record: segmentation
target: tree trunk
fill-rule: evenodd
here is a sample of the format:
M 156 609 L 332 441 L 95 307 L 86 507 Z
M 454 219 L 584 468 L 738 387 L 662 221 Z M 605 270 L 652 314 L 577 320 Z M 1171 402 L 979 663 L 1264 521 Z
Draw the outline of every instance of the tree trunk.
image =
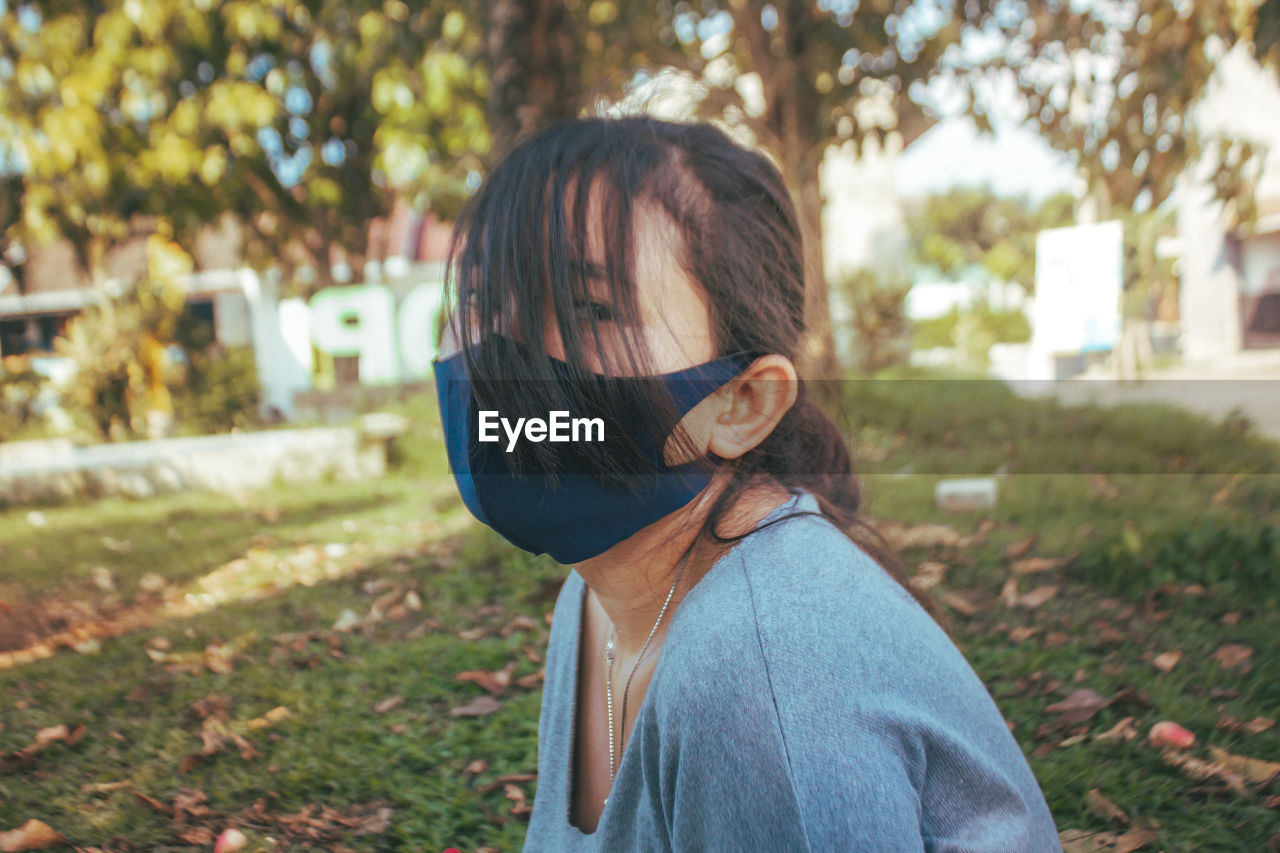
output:
M 490 5 L 486 44 L 490 68 L 491 91 L 485 108 L 492 139 L 492 156 L 499 159 L 520 138 L 554 120 L 576 116 L 579 110 L 578 55 L 572 15 L 566 10 L 563 0 L 497 0 Z
M 775 32 L 764 31 L 760 16 L 749 3 L 734 8 L 735 28 L 747 38 L 754 68 L 761 77 L 765 99 L 765 112 L 760 118 L 766 142 L 778 157 L 784 178 L 795 201 L 804 241 L 806 286 L 805 305 L 806 330 L 799 349 L 799 371 L 803 377 L 817 383 L 813 389 L 822 403 L 835 403 L 834 386 L 839 373 L 830 314 L 828 286 L 825 275 L 822 227 L 823 198 L 818 171 L 823 154 L 820 127 L 821 99 L 805 70 L 805 60 L 814 14 L 807 0 L 786 0 L 778 5 L 779 22 Z

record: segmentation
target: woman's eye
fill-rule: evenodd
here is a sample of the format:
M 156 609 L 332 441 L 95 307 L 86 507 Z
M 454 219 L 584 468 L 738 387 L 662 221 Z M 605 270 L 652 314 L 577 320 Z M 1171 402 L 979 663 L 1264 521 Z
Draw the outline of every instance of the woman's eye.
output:
M 615 318 L 612 306 L 605 303 L 591 301 L 576 303 L 577 309 L 581 317 L 597 323 L 612 322 Z

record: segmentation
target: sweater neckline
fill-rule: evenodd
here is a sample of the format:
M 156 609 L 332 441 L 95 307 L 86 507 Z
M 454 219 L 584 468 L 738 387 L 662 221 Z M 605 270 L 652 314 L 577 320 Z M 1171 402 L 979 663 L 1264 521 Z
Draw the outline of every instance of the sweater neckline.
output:
M 588 587 L 584 580 L 572 570 L 579 586 L 574 621 L 570 630 L 571 638 L 569 656 L 572 662 L 568 695 L 571 703 L 568 727 L 568 747 L 562 768 L 566 782 L 561 804 L 565 824 L 576 841 L 583 841 L 596 837 L 604 826 L 611 809 L 607 800 L 614 799 L 612 788 L 597 821 L 595 830 L 588 834 L 572 823 L 572 811 L 575 780 L 574 772 L 577 744 L 582 635 Z M 793 494 L 759 521 L 754 530 L 780 516 L 792 514 L 789 510 L 818 510 L 816 500 L 809 492 L 802 490 Z M 644 696 L 634 718 L 633 733 L 648 713 L 661 678 L 667 656 L 660 653 Z M 681 605 L 747 540 L 744 539 L 719 558 L 682 600 Z M 618 763 L 613 784 L 623 775 L 634 737 L 624 747 Z M 681 611 L 679 604 L 672 614 L 667 636 L 668 641 L 675 631 Z

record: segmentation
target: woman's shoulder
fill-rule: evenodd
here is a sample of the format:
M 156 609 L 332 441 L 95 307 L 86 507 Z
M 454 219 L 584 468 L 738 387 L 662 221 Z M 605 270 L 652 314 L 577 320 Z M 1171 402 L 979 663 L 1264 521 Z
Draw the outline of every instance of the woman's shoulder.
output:
M 791 511 L 777 517 L 776 523 L 748 537 L 736 551 L 736 567 L 751 595 L 755 618 L 763 625 L 806 623 L 811 629 L 809 642 L 826 643 L 843 636 L 853 643 L 880 630 L 894 634 L 926 624 L 937 630 L 927 631 L 930 640 L 947 639 L 945 634 L 903 585 L 861 546 L 819 511 L 816 500 L 805 492 L 795 501 Z
M 696 680 L 699 660 L 714 667 L 727 656 L 737 660 L 745 678 L 802 702 L 815 698 L 869 711 L 875 706 L 899 709 L 928 704 L 946 716 L 945 702 L 959 702 L 963 708 L 990 701 L 984 686 L 956 645 L 902 584 L 818 510 L 816 501 L 807 492 L 765 521 L 776 521 L 744 539 L 702 583 L 707 588 L 685 602 L 690 605 L 681 625 L 682 641 L 702 654 L 682 663 Z

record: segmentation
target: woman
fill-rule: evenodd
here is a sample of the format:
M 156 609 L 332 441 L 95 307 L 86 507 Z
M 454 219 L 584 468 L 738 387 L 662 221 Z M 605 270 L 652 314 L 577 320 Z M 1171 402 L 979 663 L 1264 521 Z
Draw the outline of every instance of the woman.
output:
M 633 117 L 562 122 L 519 145 L 492 173 L 458 223 L 450 263 L 457 294 L 436 375 L 451 465 L 470 511 L 517 545 L 573 566 L 554 609 L 539 730 L 539 779 L 526 850 L 1058 850 L 1053 821 L 1028 765 L 986 689 L 923 604 L 897 576 L 892 556 L 843 532 L 856 529 L 859 498 L 847 447 L 830 421 L 809 399 L 793 365 L 803 329 L 803 251 L 796 214 L 777 170 L 760 154 L 740 148 L 716 128 Z M 553 440 L 565 413 L 585 429 L 566 441 Z

